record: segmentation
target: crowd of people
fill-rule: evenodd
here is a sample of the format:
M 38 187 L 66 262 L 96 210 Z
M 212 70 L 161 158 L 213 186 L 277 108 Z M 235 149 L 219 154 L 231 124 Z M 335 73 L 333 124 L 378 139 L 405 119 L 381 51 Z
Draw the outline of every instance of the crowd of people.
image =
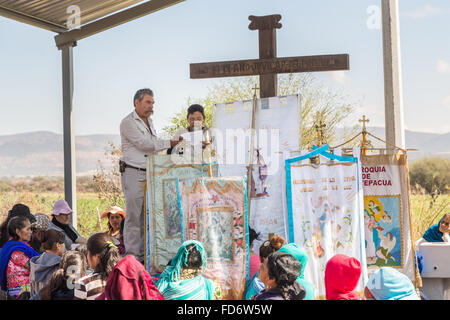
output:
M 201 242 L 192 240 L 184 242 L 162 272 L 153 278 L 144 267 L 144 193 L 146 174 L 146 155 L 164 151 L 169 154 L 189 154 L 189 144 L 183 144 L 183 136 L 198 133 L 203 134 L 202 149 L 208 148 L 214 140 L 205 122 L 204 108 L 200 105 L 191 105 L 187 111 L 188 127 L 178 131 L 171 140 L 158 139 L 151 117 L 155 103 L 153 91 L 146 88 L 137 91 L 133 98 L 134 110 L 123 119 L 120 126 L 121 141 L 123 154 L 120 160 L 120 171 L 126 209 L 114 206 L 102 212 L 101 217 L 108 220 L 108 231 L 92 234 L 86 240 L 71 224 L 72 209 L 65 200 L 57 200 L 50 215 L 42 213 L 31 214 L 29 207 L 23 204 L 15 204 L 0 227 L 0 292 L 4 299 L 33 300 L 208 300 L 222 299 L 222 289 L 219 283 L 204 276 L 208 261 L 207 252 Z M 316 286 L 304 276 L 308 258 L 307 252 L 295 243 L 289 243 L 280 235 L 272 235 L 257 249 L 253 248 L 253 242 L 261 236 L 256 231 L 249 227 L 249 277 L 242 299 L 251 300 L 312 300 L 316 298 Z M 391 267 L 382 267 L 372 274 L 363 292 L 356 292 L 361 276 L 361 264 L 357 259 L 341 254 L 331 257 L 326 266 L 324 280 L 327 300 L 353 300 L 366 299 L 385 300 L 420 299 L 408 277 Z M 450 242 L 450 213 L 424 233 L 424 241 Z
M 222 298 L 222 288 L 217 281 L 206 278 L 203 274 L 207 267 L 207 253 L 202 243 L 195 240 L 186 241 L 180 246 L 176 255 L 171 259 L 162 273 L 152 277 L 133 254 L 125 254 L 123 243 L 123 226 L 126 215 L 122 209 L 116 206 L 104 211 L 101 216 L 108 220 L 108 232 L 93 233 L 86 241 L 69 223 L 72 210 L 63 199 L 55 203 L 51 218 L 43 213 L 32 214 L 25 204 L 17 204 L 10 210 L 6 219 L 0 226 L 0 282 L 3 298 L 13 300 L 212 300 Z M 249 227 L 249 278 L 242 300 L 315 300 L 315 285 L 303 276 L 308 260 L 307 252 L 295 243 L 289 243 L 281 236 L 274 234 L 260 246 L 258 252 L 253 251 L 253 241 L 261 237 L 256 231 Z M 356 291 L 361 275 L 361 263 L 357 259 L 341 254 L 336 254 L 327 262 L 324 280 L 327 300 L 421 300 L 409 278 L 394 268 L 382 267 L 372 274 L 363 292 Z M 450 214 L 446 214 L 437 224 L 430 227 L 423 236 L 424 241 L 446 241 L 449 229 Z

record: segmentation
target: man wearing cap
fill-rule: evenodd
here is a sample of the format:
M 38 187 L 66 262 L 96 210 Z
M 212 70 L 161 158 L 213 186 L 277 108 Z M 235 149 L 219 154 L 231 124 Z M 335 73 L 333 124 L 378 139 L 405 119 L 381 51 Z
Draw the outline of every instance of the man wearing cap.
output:
M 72 243 L 83 243 L 87 241 L 75 230 L 70 223 L 70 216 L 73 211 L 65 200 L 59 200 L 55 203 L 53 212 L 51 214 L 53 217 L 48 227 L 48 230 L 53 229 L 65 233 L 65 244 L 66 250 L 71 250 Z
M 144 189 L 146 178 L 146 154 L 156 153 L 175 146 L 182 140 L 162 140 L 157 138 L 156 133 L 151 117 L 153 113 L 154 101 L 154 95 L 151 89 L 146 88 L 137 91 L 133 100 L 135 110 L 125 117 L 120 124 L 120 131 L 123 156 L 120 161 L 120 166 L 122 189 L 125 197 L 125 201 L 127 217 L 125 221 L 124 230 L 124 242 L 127 254 L 133 254 L 140 262 L 144 262 Z

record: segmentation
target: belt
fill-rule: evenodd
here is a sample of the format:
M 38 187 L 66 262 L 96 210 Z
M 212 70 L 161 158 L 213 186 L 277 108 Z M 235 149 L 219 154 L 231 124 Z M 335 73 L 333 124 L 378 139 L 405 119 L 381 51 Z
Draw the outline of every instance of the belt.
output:
M 146 169 L 144 168 L 140 168 L 130 165 L 126 163 L 125 164 L 125 168 L 130 168 L 135 169 L 139 171 L 144 171 L 145 173 Z

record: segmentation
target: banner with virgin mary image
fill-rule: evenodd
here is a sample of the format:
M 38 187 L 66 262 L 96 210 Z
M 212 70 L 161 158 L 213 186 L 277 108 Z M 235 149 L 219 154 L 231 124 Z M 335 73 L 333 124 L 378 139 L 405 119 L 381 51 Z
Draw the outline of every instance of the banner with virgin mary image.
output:
M 248 240 L 248 229 L 246 195 L 246 177 L 227 177 L 213 178 L 206 177 L 193 179 L 178 179 L 178 190 L 183 226 L 183 241 L 190 240 L 196 240 L 202 242 L 207 254 L 207 266 L 202 275 L 220 285 L 223 299 L 228 300 L 242 299 L 248 275 L 248 257 L 249 253 Z
M 175 256 L 179 247 L 182 243 L 181 239 L 182 227 L 180 216 L 180 210 L 177 196 L 176 181 L 177 178 L 187 178 L 208 176 L 211 171 L 213 176 L 217 176 L 218 169 L 216 164 L 210 165 L 193 164 L 187 160 L 184 162 L 178 158 L 174 159 L 171 155 L 148 155 L 147 176 L 147 190 L 149 191 L 147 195 L 145 257 L 145 263 L 148 270 L 153 273 L 160 273 L 171 259 Z
M 320 163 L 310 163 L 309 158 L 319 151 L 314 151 L 303 156 L 286 160 L 286 175 L 289 230 L 289 241 L 294 242 L 305 250 L 309 258 L 304 274 L 305 278 L 312 282 L 315 287 L 316 300 L 325 300 L 326 294 L 324 278 L 327 263 L 335 254 L 343 254 L 355 258 L 361 262 L 362 272 L 356 291 L 362 296 L 367 278 L 366 260 L 364 243 L 363 194 L 359 162 L 357 157 L 337 157 L 331 160 L 321 156 Z

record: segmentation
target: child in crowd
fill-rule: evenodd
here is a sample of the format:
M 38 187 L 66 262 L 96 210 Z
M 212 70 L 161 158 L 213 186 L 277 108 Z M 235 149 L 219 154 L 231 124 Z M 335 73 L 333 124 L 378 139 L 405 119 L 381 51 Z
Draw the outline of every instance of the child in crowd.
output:
M 164 300 L 164 296 L 160 293 L 153 283 L 151 277 L 142 264 L 132 255 L 127 255 L 126 257 L 120 260 L 111 272 L 107 280 L 104 293 L 97 297 L 96 300 Z
M 325 276 L 326 300 L 361 300 L 358 294 L 355 290 L 358 284 L 361 274 L 361 264 L 357 259 L 343 254 L 336 254 L 326 263 Z
M 65 235 L 61 232 L 54 230 L 47 230 L 42 239 L 42 249 L 45 251 L 39 256 L 33 257 L 30 261 L 30 274 L 31 296 L 33 297 L 50 279 L 52 275 L 59 267 L 61 257 L 65 250 Z
M 372 274 L 365 289 L 364 293 L 367 300 L 420 300 L 411 281 L 407 276 L 396 270 L 390 267 L 382 267 Z
M 301 263 L 302 267 L 301 271 L 296 281 L 304 287 L 306 291 L 306 295 L 304 300 L 315 300 L 315 288 L 312 283 L 305 279 L 304 275 L 304 271 L 306 267 L 308 261 L 308 257 L 305 251 L 296 244 L 295 243 L 291 243 L 282 246 L 277 252 L 285 252 L 290 254 L 293 256 Z
M 105 233 L 97 233 L 89 237 L 86 245 L 87 247 L 87 256 L 89 267 L 95 271 L 91 274 L 80 279 L 78 285 L 75 289 L 74 296 L 75 294 L 75 300 L 93 300 L 104 292 L 107 279 L 110 273 L 121 258 L 117 247 L 113 242 L 113 238 Z
M 48 283 L 40 290 L 39 295 L 40 300 L 74 300 L 74 289 L 77 283 L 76 283 L 78 279 L 84 277 L 86 272 L 87 266 L 85 259 L 80 252 L 74 251 L 67 251 L 62 255 L 59 267 L 53 274 Z

